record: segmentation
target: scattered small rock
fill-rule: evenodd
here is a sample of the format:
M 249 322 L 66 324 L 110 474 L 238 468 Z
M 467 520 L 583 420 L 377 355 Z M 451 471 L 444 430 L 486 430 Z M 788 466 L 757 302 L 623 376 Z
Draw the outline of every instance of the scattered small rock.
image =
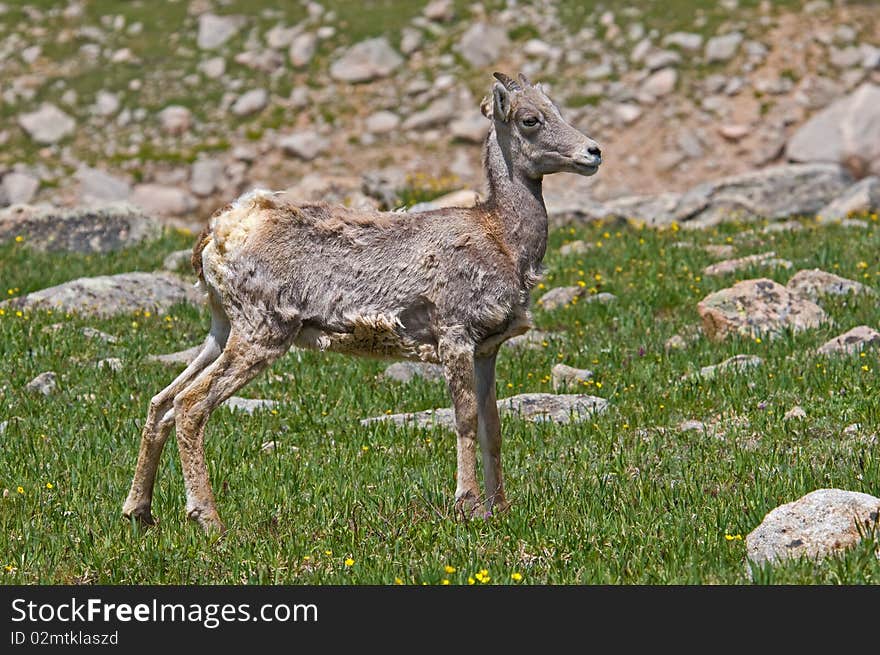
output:
M 57 375 L 53 370 L 41 373 L 24 386 L 27 391 L 35 393 L 40 393 L 46 396 L 52 395 L 56 391 L 57 385 Z
M 328 141 L 316 132 L 312 131 L 300 131 L 291 133 L 282 137 L 278 140 L 278 144 L 286 154 L 296 157 L 304 161 L 311 161 L 327 150 L 330 145 Z
M 180 135 L 186 133 L 192 125 L 192 112 L 186 107 L 179 105 L 168 105 L 159 112 L 158 117 L 161 129 L 166 133 L 172 135 Z
M 117 337 L 96 329 L 89 326 L 82 327 L 81 334 L 85 337 L 102 341 L 106 343 L 117 343 L 118 339 Z
M 705 47 L 704 55 L 707 62 L 711 63 L 728 61 L 734 57 L 743 39 L 742 33 L 737 32 L 733 32 L 725 35 L 713 37 L 708 40 Z
M 582 296 L 585 292 L 585 288 L 578 286 L 568 286 L 566 287 L 558 287 L 551 289 L 544 294 L 537 300 L 537 304 L 547 311 L 551 311 L 570 304 Z
M 880 333 L 868 326 L 862 325 L 851 329 L 845 333 L 830 340 L 818 348 L 817 352 L 823 355 L 846 354 L 853 354 L 861 351 L 868 347 L 880 347 Z
M 249 399 L 236 396 L 232 396 L 222 404 L 234 411 L 241 411 L 251 415 L 257 410 L 268 409 L 272 409 L 279 405 L 277 401 L 262 399 Z
M 12 172 L 3 176 L 2 181 L 2 189 L 0 189 L 0 197 L 4 194 L 9 204 L 25 204 L 31 202 L 40 186 L 40 180 L 26 173 L 16 172 Z
M 97 362 L 97 366 L 100 370 L 105 368 L 111 371 L 116 372 L 123 370 L 123 362 L 120 358 L 116 357 L 112 357 L 108 358 L 102 359 Z
M 209 13 L 202 13 L 198 19 L 198 27 L 197 44 L 200 49 L 207 50 L 217 49 L 238 33 L 244 24 L 244 19 L 239 16 L 220 16 Z
M 508 47 L 510 42 L 506 32 L 503 28 L 484 22 L 478 22 L 471 25 L 462 36 L 456 47 L 457 50 L 464 60 L 473 68 L 483 68 L 495 62 Z
M 503 415 L 515 415 L 534 422 L 548 421 L 563 424 L 571 422 L 581 422 L 607 409 L 608 402 L 604 399 L 589 395 L 569 394 L 527 393 L 503 399 L 497 402 L 499 413 Z M 417 427 L 440 426 L 454 430 L 454 412 L 450 407 L 419 412 L 384 415 L 360 420 L 362 425 L 368 425 L 375 422 L 390 422 L 400 425 L 413 425 Z
M 776 258 L 776 253 L 772 251 L 764 253 L 751 255 L 740 258 L 722 261 L 708 266 L 703 269 L 703 276 L 716 276 L 728 274 L 753 267 L 760 266 L 764 267 L 785 268 L 787 269 L 792 267 L 792 263 L 787 260 Z
M 76 127 L 75 120 L 54 105 L 44 102 L 37 111 L 20 115 L 18 120 L 19 124 L 25 131 L 31 139 L 41 144 L 53 144 L 72 134 Z
M 817 327 L 828 319 L 826 313 L 814 303 L 790 293 L 788 289 L 770 279 L 761 278 L 740 282 L 729 288 L 710 294 L 699 303 L 697 308 L 702 320 L 704 333 L 711 339 L 718 341 L 734 334 L 752 337 L 763 336 L 774 337 L 787 328 L 795 332 Z
M 859 282 L 845 278 L 817 269 L 798 271 L 789 281 L 786 286 L 789 291 L 796 296 L 816 302 L 821 297 L 830 295 L 837 296 L 851 294 L 855 295 L 864 293 L 873 294 L 873 289 Z
M 805 419 L 807 415 L 805 411 L 802 407 L 796 405 L 789 410 L 783 417 L 785 421 L 800 420 Z
M 696 376 L 691 374 L 683 376 L 685 380 L 697 377 L 706 380 L 714 379 L 718 374 L 728 372 L 740 372 L 763 364 L 763 359 L 757 356 L 741 354 L 742 355 L 736 355 L 717 364 L 702 367 Z
M 305 68 L 312 60 L 316 51 L 317 43 L 317 36 L 312 33 L 306 32 L 295 37 L 291 43 L 288 54 L 291 64 L 296 68 Z
M 585 254 L 594 248 L 593 244 L 585 242 L 581 240 L 576 240 L 562 245 L 559 250 L 560 255 L 564 256 Z
M 373 134 L 384 134 L 392 132 L 397 129 L 401 121 L 399 116 L 391 111 L 381 110 L 367 117 L 365 124 L 366 130 Z
M 553 391 L 557 391 L 567 388 L 573 388 L 581 385 L 594 376 L 591 370 L 581 369 L 571 367 L 564 364 L 555 364 L 552 369 L 551 374 Z
M 200 353 L 203 346 L 200 344 L 181 351 L 172 353 L 159 355 L 148 355 L 146 360 L 161 363 L 167 365 L 189 365 Z
M 267 106 L 269 98 L 268 93 L 265 89 L 253 89 L 239 96 L 234 103 L 231 108 L 232 113 L 239 117 L 248 116 L 260 112 Z
M 148 213 L 169 216 L 183 216 L 195 210 L 198 204 L 195 198 L 186 191 L 177 187 L 157 184 L 140 184 L 135 186 L 128 201 L 139 207 Z
M 428 380 L 439 380 L 444 379 L 443 367 L 439 365 L 435 364 L 405 361 L 396 362 L 387 367 L 383 374 L 383 377 L 399 382 L 406 383 L 411 381 L 416 378 L 422 378 Z
M 795 501 L 778 507 L 767 514 L 759 526 L 746 537 L 747 556 L 750 561 L 759 565 L 802 556 L 815 561 L 856 545 L 863 537 L 876 531 L 880 512 L 880 499 L 863 493 L 834 489 L 818 489 Z
M 504 345 L 513 349 L 523 348 L 533 350 L 537 350 L 546 347 L 551 343 L 560 339 L 562 335 L 558 333 L 541 331 L 541 330 L 532 329 L 524 334 L 512 338 L 506 341 Z
M 340 81 L 353 83 L 366 82 L 387 76 L 402 65 L 403 59 L 392 47 L 385 37 L 378 37 L 355 44 L 330 66 L 330 74 L 333 79 Z

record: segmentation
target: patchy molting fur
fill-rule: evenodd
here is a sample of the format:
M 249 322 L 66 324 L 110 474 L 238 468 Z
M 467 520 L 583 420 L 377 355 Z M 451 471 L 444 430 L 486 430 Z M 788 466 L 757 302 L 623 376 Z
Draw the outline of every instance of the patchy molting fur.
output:
M 547 215 L 542 196 L 542 175 L 562 171 L 593 175 L 601 160 L 596 143 L 567 124 L 548 95 L 521 76 L 519 83 L 498 73 L 491 101 L 483 110 L 493 122 L 483 151 L 489 191 L 487 201 L 471 208 L 448 208 L 421 213 L 367 212 L 319 203 L 294 206 L 278 193 L 256 188 L 214 214 L 193 248 L 193 267 L 208 297 L 212 315 L 212 328 L 197 359 L 152 400 L 144 427 L 135 475 L 122 513 L 150 524 L 153 485 L 163 445 L 175 424 L 186 488 L 187 514 L 207 529 L 222 529 L 205 464 L 204 430 L 212 410 L 293 346 L 365 356 L 438 362 L 443 366 L 456 417 L 458 465 L 455 507 L 469 513 L 481 502 L 475 469 L 477 439 L 483 455 L 486 506 L 500 508 L 506 505 L 500 465 L 501 434 L 495 399 L 495 359 L 501 343 L 530 329 L 529 294 L 539 279 L 547 243 Z

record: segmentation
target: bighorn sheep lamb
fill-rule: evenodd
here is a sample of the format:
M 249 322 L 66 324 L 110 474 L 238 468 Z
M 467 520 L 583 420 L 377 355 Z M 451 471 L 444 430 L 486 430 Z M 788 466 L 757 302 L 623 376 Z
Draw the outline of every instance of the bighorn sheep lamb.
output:
M 530 329 L 529 293 L 538 281 L 547 244 L 548 219 L 542 195 L 542 176 L 560 171 L 593 176 L 602 161 L 597 143 L 569 125 L 541 86 L 496 73 L 491 97 L 481 107 L 492 124 L 483 152 L 489 192 L 486 201 L 471 208 L 448 208 L 418 213 L 364 211 L 323 204 L 291 205 L 270 191 L 253 190 L 215 214 L 193 248 L 193 266 L 208 297 L 212 318 L 211 329 L 198 356 L 173 382 L 150 401 L 131 489 L 123 508 L 124 515 L 152 524 L 151 499 L 160 455 L 171 428 L 175 425 L 185 484 L 187 515 L 208 531 L 224 529 L 217 510 L 205 462 L 204 430 L 212 411 L 293 346 L 376 357 L 418 360 L 441 363 L 453 403 L 457 436 L 456 510 L 469 513 L 481 506 L 475 459 L 477 439 L 482 450 L 486 509 L 506 507 L 501 466 L 501 432 L 495 394 L 495 357 L 503 342 Z

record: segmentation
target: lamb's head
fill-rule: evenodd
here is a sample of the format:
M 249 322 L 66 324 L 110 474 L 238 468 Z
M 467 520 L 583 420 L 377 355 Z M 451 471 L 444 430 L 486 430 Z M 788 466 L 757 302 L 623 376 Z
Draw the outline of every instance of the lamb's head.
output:
M 545 175 L 558 172 L 570 172 L 588 176 L 596 173 L 601 162 L 601 152 L 597 143 L 567 123 L 563 118 L 558 107 L 539 85 L 532 85 L 524 75 L 520 74 L 518 82 L 500 72 L 493 75 L 498 80 L 494 85 L 491 99 L 487 98 L 482 105 L 483 113 L 493 120 L 495 130 L 500 146 L 513 165 L 533 179 L 539 179 Z

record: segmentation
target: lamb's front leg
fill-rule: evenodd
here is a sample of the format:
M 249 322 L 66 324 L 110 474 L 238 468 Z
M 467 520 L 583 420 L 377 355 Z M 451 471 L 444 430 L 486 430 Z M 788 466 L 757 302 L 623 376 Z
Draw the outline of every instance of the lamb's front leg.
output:
M 453 406 L 457 433 L 457 480 L 455 496 L 456 502 L 455 507 L 457 512 L 469 516 L 480 504 L 479 487 L 476 476 L 477 403 L 476 399 L 474 375 L 474 344 L 465 337 L 464 330 L 453 329 L 446 332 L 439 341 L 438 348 Z

